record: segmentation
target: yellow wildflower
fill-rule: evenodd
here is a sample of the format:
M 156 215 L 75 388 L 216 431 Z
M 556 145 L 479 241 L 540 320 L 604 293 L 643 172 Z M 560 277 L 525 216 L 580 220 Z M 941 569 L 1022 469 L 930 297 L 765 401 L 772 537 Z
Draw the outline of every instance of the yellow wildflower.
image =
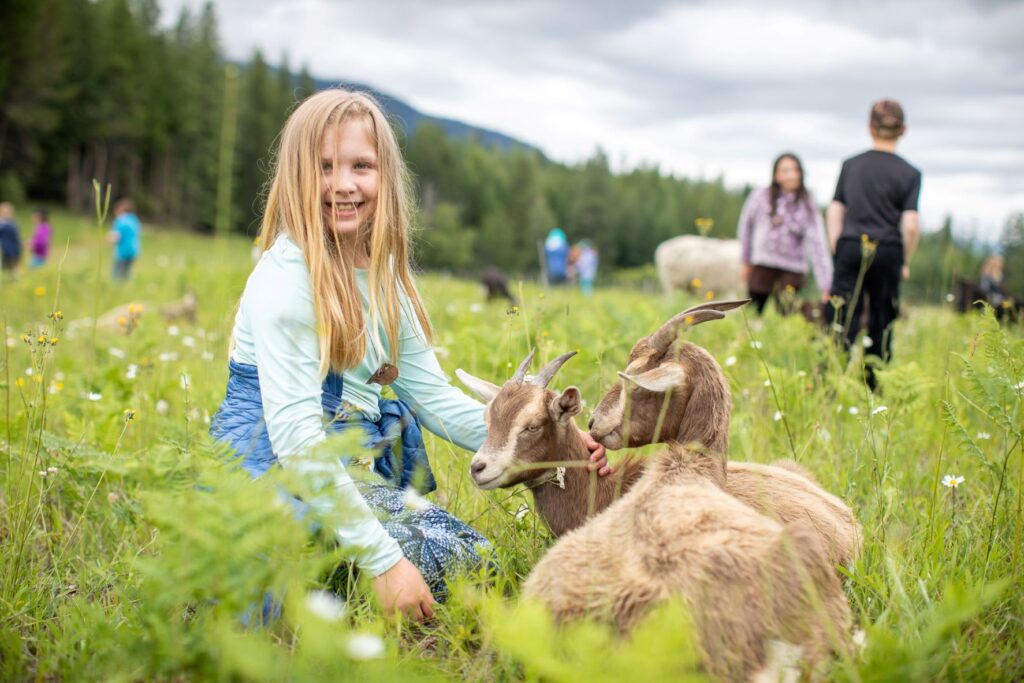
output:
M 714 291 L 709 289 L 706 293 L 705 297 L 707 301 L 710 301 L 714 299 Z
M 63 315 L 62 310 L 58 310 L 50 313 L 49 317 L 55 321 L 63 320 Z
M 46 344 L 47 340 L 47 338 L 45 334 L 41 334 L 37 339 L 37 343 L 41 345 Z
M 16 380 L 16 385 L 20 388 L 24 388 L 24 387 L 26 383 L 24 378 L 19 376 Z
M 35 296 L 40 297 L 44 296 L 46 293 L 46 288 L 42 286 L 39 286 L 34 289 L 34 292 Z
M 56 346 L 59 340 L 57 337 L 51 337 L 49 340 L 49 344 L 52 346 Z
M 696 277 L 691 280 L 690 284 L 692 288 L 697 289 L 698 289 L 702 287 L 702 282 L 700 278 L 696 278 Z

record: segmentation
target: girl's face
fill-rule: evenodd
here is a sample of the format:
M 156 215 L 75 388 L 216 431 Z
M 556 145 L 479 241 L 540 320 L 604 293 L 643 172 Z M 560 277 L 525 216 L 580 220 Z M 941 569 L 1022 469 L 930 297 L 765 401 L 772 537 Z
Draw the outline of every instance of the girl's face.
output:
M 775 175 L 775 181 L 781 188 L 784 192 L 795 192 L 799 189 L 802 180 L 799 168 L 795 160 L 787 157 L 781 160 L 777 167 Z
M 375 212 L 380 180 L 376 147 L 369 131 L 367 122 L 361 118 L 343 121 L 340 126 L 330 125 L 325 132 L 320 152 L 322 175 L 321 189 L 322 209 L 325 221 L 339 233 L 354 233 L 373 218 Z

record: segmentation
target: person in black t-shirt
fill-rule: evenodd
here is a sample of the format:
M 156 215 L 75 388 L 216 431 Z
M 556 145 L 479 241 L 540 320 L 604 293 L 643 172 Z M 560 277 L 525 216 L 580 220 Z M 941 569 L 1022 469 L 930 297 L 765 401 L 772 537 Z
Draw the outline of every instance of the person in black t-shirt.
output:
M 895 153 L 897 141 L 906 131 L 902 107 L 895 100 L 879 100 L 872 105 L 868 127 L 873 141 L 872 149 L 843 162 L 833 201 L 826 212 L 827 231 L 834 256 L 834 273 L 830 303 L 826 305 L 826 320 L 833 331 L 841 333 L 845 349 L 849 349 L 857 336 L 866 294 L 868 310 L 867 335 L 864 340 L 865 353 L 886 361 L 891 357 L 893 324 L 898 315 L 900 280 L 909 278 L 909 263 L 919 240 L 918 199 L 922 173 Z M 871 362 L 867 362 L 864 379 L 873 390 L 876 384 Z

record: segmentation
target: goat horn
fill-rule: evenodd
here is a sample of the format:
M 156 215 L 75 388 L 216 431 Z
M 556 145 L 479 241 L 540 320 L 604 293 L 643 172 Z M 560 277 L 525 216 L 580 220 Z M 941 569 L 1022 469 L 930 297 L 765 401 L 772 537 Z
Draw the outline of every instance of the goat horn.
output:
M 712 301 L 692 307 L 674 316 L 648 338 L 648 346 L 663 353 L 678 336 L 680 325 L 693 326 L 707 321 L 720 319 L 724 317 L 724 312 L 745 305 L 750 299 L 729 301 Z
M 520 365 L 513 376 L 510 381 L 517 384 L 522 384 L 526 374 L 530 367 L 536 351 L 535 347 Z
M 547 364 L 530 382 L 530 383 L 543 388 L 547 387 L 553 377 L 565 362 L 576 354 L 576 351 L 570 351 L 559 356 Z

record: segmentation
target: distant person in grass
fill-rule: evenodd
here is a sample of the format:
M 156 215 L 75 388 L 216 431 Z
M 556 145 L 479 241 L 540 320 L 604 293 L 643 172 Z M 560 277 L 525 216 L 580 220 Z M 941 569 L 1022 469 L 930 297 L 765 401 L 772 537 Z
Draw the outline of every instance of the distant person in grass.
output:
M 795 293 L 804 286 L 809 263 L 818 287 L 826 300 L 831 287 L 833 271 L 831 257 L 826 240 L 824 223 L 820 213 L 805 185 L 803 167 L 798 157 L 790 152 L 777 157 L 773 164 L 771 184 L 767 187 L 752 191 L 744 204 L 738 226 L 738 236 L 741 244 L 742 266 L 741 275 L 748 285 L 749 293 L 758 313 L 762 313 L 768 299 L 788 289 Z
M 575 262 L 575 266 L 576 276 L 579 282 L 581 290 L 584 296 L 591 296 L 593 293 L 593 288 L 597 272 L 599 260 L 599 255 L 595 246 L 587 239 L 583 239 L 577 244 L 578 253 Z
M 37 208 L 33 214 L 33 218 L 35 226 L 32 238 L 30 242 L 30 249 L 32 253 L 31 267 L 36 268 L 40 267 L 46 263 L 48 256 L 52 240 L 52 228 L 48 221 L 48 211 L 44 208 Z
M 4 271 L 15 275 L 21 258 L 22 247 L 20 235 L 14 216 L 14 206 L 9 202 L 0 202 L 0 262 Z
M 856 339 L 865 298 L 868 309 L 867 336 L 864 341 L 866 358 L 865 381 L 873 390 L 877 386 L 873 367 L 878 360 L 889 361 L 892 351 L 893 325 L 899 314 L 900 281 L 909 278 L 909 266 L 919 240 L 918 200 L 922 173 L 896 153 L 897 142 L 906 132 L 904 113 L 900 103 L 884 98 L 872 104 L 869 116 L 869 129 L 873 148 L 843 162 L 833 201 L 828 208 L 826 219 L 830 243 L 834 256 L 833 296 L 825 311 L 826 321 L 838 331 L 841 327 L 844 346 L 848 349 Z
M 414 487 L 424 494 L 435 487 L 420 435 L 420 425 L 468 451 L 478 450 L 485 438 L 484 406 L 449 384 L 430 345 L 431 325 L 409 269 L 409 227 L 413 205 L 408 174 L 394 134 L 380 107 L 368 95 L 332 88 L 307 98 L 289 117 L 282 132 L 259 238 L 262 254 L 246 284 L 235 320 L 226 396 L 211 424 L 211 434 L 239 452 L 242 466 L 255 478 L 279 464 L 328 482 L 319 499 L 305 502 L 318 509 L 333 505 L 348 517 L 332 534 L 361 571 L 372 577 L 372 586 L 383 608 L 419 620 L 433 616 L 435 600 L 446 595 L 445 575 L 460 566 L 479 564 L 485 537 L 452 515 L 408 492 Z M 364 429 L 366 442 L 374 446 L 375 458 L 360 477 L 352 477 L 343 463 L 354 454 L 334 453 L 313 474 L 309 456 L 335 430 Z M 591 440 L 595 460 L 590 465 L 607 473 L 603 449 Z M 401 465 L 388 444 L 401 432 Z M 389 385 L 399 399 L 383 399 L 382 386 Z
M 114 245 L 113 279 L 120 281 L 127 280 L 130 276 L 132 267 L 141 250 L 141 223 L 134 212 L 134 204 L 130 198 L 121 198 L 116 201 L 114 209 L 115 219 L 111 230 L 108 234 L 108 242 Z

